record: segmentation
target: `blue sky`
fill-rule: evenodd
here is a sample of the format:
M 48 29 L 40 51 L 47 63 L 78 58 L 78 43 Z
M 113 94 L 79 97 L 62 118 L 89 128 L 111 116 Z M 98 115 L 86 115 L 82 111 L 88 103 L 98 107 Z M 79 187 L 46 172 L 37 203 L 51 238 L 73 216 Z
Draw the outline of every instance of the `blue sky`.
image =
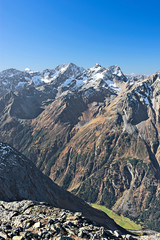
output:
M 12 67 L 22 70 L 28 67 L 32 69 L 39 70 L 49 68 L 53 68 L 59 64 L 72 62 L 78 65 L 86 68 L 91 67 L 97 63 L 107 67 L 114 65 L 119 65 L 124 73 L 129 73 L 133 72 L 150 74 L 155 72 L 160 69 L 160 0 L 114 0 L 116 1 L 106 0 L 0 0 L 0 71 Z

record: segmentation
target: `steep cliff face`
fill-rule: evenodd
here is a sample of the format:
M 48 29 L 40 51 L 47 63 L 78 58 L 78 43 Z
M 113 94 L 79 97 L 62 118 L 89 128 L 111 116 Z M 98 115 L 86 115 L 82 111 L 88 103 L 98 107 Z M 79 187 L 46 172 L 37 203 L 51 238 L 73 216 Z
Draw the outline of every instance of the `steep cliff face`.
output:
M 69 78 L 70 72 L 58 72 L 50 82 L 48 74 L 48 82 L 39 86 L 32 86 L 33 91 L 31 93 L 29 85 L 20 91 L 7 94 L 0 99 L 1 112 L 0 113 L 0 138 L 9 143 L 30 158 L 43 172 L 60 185 L 76 194 L 85 200 L 91 202 L 97 202 L 113 209 L 118 212 L 140 220 L 150 227 L 159 230 L 159 211 L 160 189 L 159 185 L 160 181 L 160 147 L 159 142 L 160 124 L 159 91 L 160 93 L 159 76 L 159 72 L 149 77 L 126 78 L 117 65 L 106 69 L 97 64 L 95 67 L 87 70 L 81 69 L 73 72 Z M 22 101 L 24 95 L 26 100 Z M 28 102 L 31 97 L 32 101 Z

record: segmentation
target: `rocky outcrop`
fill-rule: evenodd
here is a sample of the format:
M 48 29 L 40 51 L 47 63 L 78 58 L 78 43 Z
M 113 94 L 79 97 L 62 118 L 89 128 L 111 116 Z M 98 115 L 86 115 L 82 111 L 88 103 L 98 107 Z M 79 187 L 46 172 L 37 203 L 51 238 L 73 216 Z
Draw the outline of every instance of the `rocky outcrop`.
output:
M 70 240 L 79 239 L 115 239 L 121 239 L 130 240 L 135 239 L 130 234 L 122 235 L 121 231 L 115 230 L 116 231 L 109 230 L 84 217 L 81 212 L 70 212 L 72 211 L 52 207 L 45 203 L 41 203 L 30 201 L 26 201 L 25 200 L 18 202 L 9 202 L 11 203 L 4 202 L 0 202 L 0 212 L 1 216 L 0 223 L 1 226 L 0 231 L 0 240 L 9 239 L 17 240 L 34 239 L 66 239 Z

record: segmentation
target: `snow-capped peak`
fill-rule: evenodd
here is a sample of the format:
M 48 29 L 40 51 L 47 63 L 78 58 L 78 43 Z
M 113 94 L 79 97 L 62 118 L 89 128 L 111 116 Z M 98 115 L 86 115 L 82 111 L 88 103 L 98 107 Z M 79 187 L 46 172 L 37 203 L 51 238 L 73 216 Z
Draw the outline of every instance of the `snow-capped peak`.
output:
M 79 67 L 76 65 L 72 63 L 69 63 L 66 67 L 66 71 L 70 72 L 72 75 L 72 76 L 76 77 L 78 74 L 82 73 L 82 72 L 84 69 L 80 67 Z
M 160 70 L 155 73 L 159 76 L 160 76 Z
M 55 88 L 62 87 L 62 91 L 65 91 L 67 87 L 70 90 L 87 89 L 91 88 L 98 89 L 107 87 L 112 88 L 119 87 L 118 82 L 126 81 L 126 77 L 123 74 L 119 66 L 112 66 L 107 69 L 99 64 L 97 62 L 92 68 L 86 69 L 79 67 L 73 63 L 63 64 L 56 67 L 52 69 L 47 69 L 41 72 L 37 71 L 33 71 L 28 67 L 23 71 L 19 71 L 15 69 L 9 69 L 4 71 L 0 73 L 0 88 L 5 92 L 10 91 L 21 90 L 21 89 L 31 85 L 35 86 L 35 88 L 46 84 L 51 85 L 49 88 L 53 85 Z
M 42 78 L 45 83 L 50 83 L 54 81 L 58 78 L 62 76 L 63 74 L 63 77 L 64 81 L 69 78 L 74 77 L 75 77 L 81 73 L 84 69 L 79 67 L 72 63 L 67 64 L 69 65 L 64 64 L 58 65 L 56 68 L 52 69 L 47 69 L 42 72 Z
M 24 72 L 25 71 L 26 72 L 30 72 L 31 70 L 29 68 L 25 68 Z
M 117 65 L 112 65 L 114 66 L 110 66 L 107 70 L 109 72 L 114 75 L 118 75 L 116 76 L 121 77 L 123 74 L 119 66 Z
M 95 66 L 95 68 L 102 67 L 100 64 L 96 63 Z

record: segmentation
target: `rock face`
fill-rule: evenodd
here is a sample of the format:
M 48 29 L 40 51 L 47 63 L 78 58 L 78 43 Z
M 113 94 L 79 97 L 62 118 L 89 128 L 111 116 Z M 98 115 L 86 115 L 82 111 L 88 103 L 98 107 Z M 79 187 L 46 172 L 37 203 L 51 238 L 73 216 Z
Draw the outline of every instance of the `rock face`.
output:
M 117 225 L 113 220 L 109 218 L 106 214 L 91 207 L 82 200 L 70 193 L 64 190 L 57 185 L 50 179 L 38 170 L 33 163 L 14 149 L 7 145 L 0 143 L 0 200 L 5 201 L 18 201 L 26 199 L 43 202 L 46 202 L 55 207 L 63 209 L 67 209 L 75 212 L 79 211 L 83 213 L 84 216 L 111 230 L 115 230 L 119 229 L 121 232 L 125 232 L 125 230 Z M 15 213 L 20 212 L 27 208 L 27 204 L 32 205 L 29 201 L 28 203 L 23 202 L 21 203 L 7 203 L 9 204 L 1 203 L 1 218 L 0 220 L 5 222 L 5 218 L 9 219 L 18 215 Z M 5 209 L 3 208 L 8 209 L 9 213 L 7 214 L 2 211 Z M 3 212 L 5 215 L 3 217 Z
M 0 222 L 1 226 L 0 233 L 0 239 L 11 239 L 15 240 L 36 239 L 67 239 L 65 240 L 84 239 L 120 239 L 136 239 L 129 235 L 123 235 L 118 231 L 112 231 L 98 225 L 94 222 L 84 217 L 81 212 L 76 212 L 74 213 L 68 210 L 61 209 L 52 207 L 44 203 L 40 203 L 36 202 L 23 200 L 19 202 L 9 202 L 11 203 L 4 202 L 0 202 L 0 208 L 1 218 Z
M 97 64 L 92 68 L 86 70 L 78 67 L 73 64 L 68 65 L 61 65 L 54 69 L 44 71 L 40 73 L 28 70 L 20 73 L 12 69 L 0 73 L 2 87 L 0 102 L 0 138 L 14 147 L 33 161 L 39 169 L 60 185 L 89 202 L 96 202 L 107 206 L 117 212 L 141 221 L 150 228 L 159 230 L 160 222 L 159 208 L 160 194 L 160 141 L 159 137 L 160 129 L 160 109 L 159 105 L 160 97 L 160 71 L 150 76 L 125 76 L 117 65 L 106 69 Z M 20 83 L 20 89 L 18 84 L 22 81 L 22 74 L 27 84 Z

